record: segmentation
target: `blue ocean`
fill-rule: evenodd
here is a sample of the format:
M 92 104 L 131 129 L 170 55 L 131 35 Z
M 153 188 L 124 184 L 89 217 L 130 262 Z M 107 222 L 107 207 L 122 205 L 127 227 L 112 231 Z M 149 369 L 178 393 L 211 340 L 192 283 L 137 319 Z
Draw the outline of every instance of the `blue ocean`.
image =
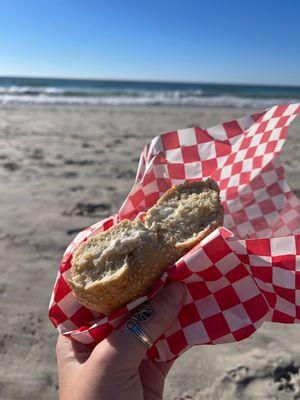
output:
M 280 103 L 300 102 L 300 86 L 277 86 L 218 84 L 196 83 L 133 81 L 62 79 L 6 77 L 0 77 L 0 104 L 58 104 L 85 105 L 134 106 L 142 105 L 161 106 L 186 106 L 243 107 L 264 108 Z

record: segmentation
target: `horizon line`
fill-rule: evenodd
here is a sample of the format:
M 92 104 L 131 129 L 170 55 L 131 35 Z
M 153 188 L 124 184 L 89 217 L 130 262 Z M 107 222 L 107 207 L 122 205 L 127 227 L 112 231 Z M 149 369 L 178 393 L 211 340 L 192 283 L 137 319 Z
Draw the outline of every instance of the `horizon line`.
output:
M 176 80 L 151 79 L 139 79 L 117 78 L 108 78 L 76 77 L 53 76 L 39 75 L 1 75 L 0 73 L 0 78 L 11 78 L 36 79 L 71 80 L 94 81 L 99 81 L 122 82 L 129 82 L 152 83 L 163 83 L 186 84 L 209 84 L 213 85 L 244 86 L 260 86 L 281 87 L 300 88 L 300 84 L 286 84 L 280 83 L 276 84 L 266 83 L 251 83 L 229 82 L 214 81 Z

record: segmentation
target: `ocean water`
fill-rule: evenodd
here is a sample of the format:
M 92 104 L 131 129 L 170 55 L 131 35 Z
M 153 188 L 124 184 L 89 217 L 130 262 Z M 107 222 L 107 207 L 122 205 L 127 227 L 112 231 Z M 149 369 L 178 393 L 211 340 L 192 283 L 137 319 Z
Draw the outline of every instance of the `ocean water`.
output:
M 217 84 L 164 82 L 130 81 L 91 80 L 65 79 L 27 78 L 0 77 L 0 104 L 63 104 L 126 106 L 148 105 L 159 106 L 165 105 L 172 106 L 216 106 L 265 108 L 280 103 L 300 102 L 300 87 L 251 85 L 237 85 Z

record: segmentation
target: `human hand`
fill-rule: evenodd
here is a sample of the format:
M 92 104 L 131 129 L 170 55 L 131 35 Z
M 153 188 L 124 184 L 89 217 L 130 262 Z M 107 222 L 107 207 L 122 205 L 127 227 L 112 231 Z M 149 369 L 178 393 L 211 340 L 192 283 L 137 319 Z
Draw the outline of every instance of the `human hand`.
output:
M 165 378 L 173 363 L 157 362 L 145 359 L 147 349 L 124 325 L 117 330 L 113 331 L 111 335 L 100 343 L 91 351 L 86 346 L 59 335 L 56 348 L 59 384 L 59 400 L 109 400 L 114 399 L 123 400 L 136 399 L 155 400 L 162 399 Z M 153 318 L 141 326 L 154 343 L 174 321 L 180 310 L 186 295 L 184 286 L 178 282 L 174 282 L 165 287 L 161 291 L 154 299 L 150 301 L 153 311 Z

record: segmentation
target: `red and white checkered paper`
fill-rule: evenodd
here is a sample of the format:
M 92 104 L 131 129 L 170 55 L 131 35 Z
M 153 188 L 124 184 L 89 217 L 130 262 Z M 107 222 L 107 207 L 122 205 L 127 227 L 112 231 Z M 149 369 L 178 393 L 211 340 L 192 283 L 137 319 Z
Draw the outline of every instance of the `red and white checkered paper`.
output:
M 266 321 L 289 323 L 300 323 L 300 201 L 291 191 L 284 177 L 284 171 L 279 155 L 283 145 L 289 125 L 300 112 L 300 104 L 274 106 L 269 110 L 203 130 L 198 127 L 169 132 L 155 138 L 146 146 L 141 155 L 135 183 L 128 197 L 117 214 L 86 229 L 77 235 L 64 254 L 51 298 L 49 316 L 55 327 L 64 335 L 91 346 L 104 339 L 126 319 L 128 312 L 147 299 L 152 298 L 168 281 L 177 280 L 183 282 L 188 290 L 186 300 L 176 321 L 155 343 L 147 354 L 149 358 L 164 361 L 172 360 L 194 344 L 214 344 L 240 341 L 250 336 Z M 217 229 L 191 250 L 165 272 L 147 295 L 132 302 L 107 316 L 96 313 L 79 304 L 73 295 L 67 282 L 70 272 L 72 254 L 81 242 L 125 218 L 133 219 L 154 204 L 167 189 L 186 180 L 191 182 L 210 177 L 218 182 L 225 211 L 224 227 Z

